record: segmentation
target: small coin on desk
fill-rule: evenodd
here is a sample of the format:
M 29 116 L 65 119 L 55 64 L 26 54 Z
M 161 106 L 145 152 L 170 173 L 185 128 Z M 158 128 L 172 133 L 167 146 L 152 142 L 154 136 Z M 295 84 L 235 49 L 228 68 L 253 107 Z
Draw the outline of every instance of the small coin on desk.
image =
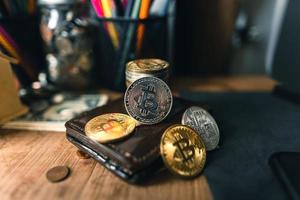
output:
M 80 159 L 89 159 L 91 156 L 82 151 L 78 150 L 77 151 L 76 153 L 77 155 Z
M 48 180 L 48 181 L 53 182 L 53 183 L 62 181 L 68 177 L 70 173 L 70 169 L 66 166 L 57 166 L 53 168 L 52 168 L 47 172 L 46 176 Z

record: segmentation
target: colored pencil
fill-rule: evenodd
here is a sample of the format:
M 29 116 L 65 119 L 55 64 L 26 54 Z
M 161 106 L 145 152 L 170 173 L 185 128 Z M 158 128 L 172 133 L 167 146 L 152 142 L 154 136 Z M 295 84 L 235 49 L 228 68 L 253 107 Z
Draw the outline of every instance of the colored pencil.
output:
M 125 10 L 126 6 L 127 8 L 128 0 L 121 0 L 122 5 L 124 10 Z
M 128 16 L 128 19 L 131 15 L 131 11 L 134 4 L 134 0 L 128 0 L 126 6 L 126 7 L 124 15 L 126 19 Z
M 119 47 L 119 38 L 118 33 L 115 26 L 114 26 L 113 22 L 108 22 L 107 25 L 108 31 L 110 36 L 112 40 L 113 46 L 114 44 L 115 49 L 118 49 Z M 105 18 L 111 18 L 113 17 L 112 12 L 110 8 L 109 0 L 101 0 L 101 4 L 103 9 L 103 11 Z
M 144 19 L 148 18 L 149 14 L 149 9 L 151 4 L 151 0 L 142 0 L 140 11 L 139 16 L 140 19 Z
M 136 54 L 139 55 L 141 51 L 143 39 L 144 38 L 145 26 L 144 24 L 140 22 L 139 27 L 138 25 L 137 35 L 136 50 Z M 141 20 L 148 18 L 149 14 L 149 9 L 151 4 L 151 0 L 142 0 L 139 16 L 139 19 L 143 19 Z
M 16 50 L 11 46 L 13 45 L 10 45 L 8 41 L 7 41 L 3 35 L 0 35 L 0 45 L 3 46 L 3 47 L 11 56 L 16 58 L 19 59 L 20 59 L 19 55 Z
M 1 42 L 0 42 L 3 46 L 11 55 L 12 56 L 18 59 L 20 59 L 19 50 L 16 44 L 13 40 L 1 25 L 0 26 L 0 32 Z
M 120 85 L 123 80 L 122 79 L 123 75 L 125 72 L 125 65 L 127 61 L 131 49 L 131 45 L 134 34 L 136 30 L 136 23 L 130 23 L 128 29 L 126 33 L 125 31 L 124 44 L 123 48 L 121 48 L 121 53 L 119 67 L 117 73 L 117 85 Z M 142 0 L 135 0 L 132 10 L 131 15 L 131 19 L 138 19 L 140 6 Z
M 103 18 L 104 16 L 102 8 L 101 9 L 99 0 L 91 0 L 92 5 L 96 14 L 99 18 Z
M 19 51 L 19 50 L 18 46 L 7 31 L 6 31 L 4 27 L 0 25 L 0 34 L 4 36 L 2 37 L 6 37 L 5 38 L 9 43 L 10 45 L 11 43 L 12 47 L 16 49 L 16 51 L 20 52 Z
M 108 0 L 109 6 L 109 8 L 112 14 L 112 18 L 114 18 L 118 16 L 117 11 L 117 10 L 114 0 Z

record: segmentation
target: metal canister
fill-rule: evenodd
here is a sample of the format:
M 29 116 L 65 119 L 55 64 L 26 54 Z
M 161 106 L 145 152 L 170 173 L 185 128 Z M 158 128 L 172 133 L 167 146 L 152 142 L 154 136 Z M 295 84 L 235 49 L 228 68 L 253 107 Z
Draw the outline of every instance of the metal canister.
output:
M 41 35 L 43 39 L 45 48 L 47 65 L 47 73 L 49 82 L 62 89 L 82 89 L 87 87 L 91 82 L 91 70 L 93 65 L 92 46 L 93 48 L 92 33 L 88 18 L 88 7 L 80 0 L 39 0 L 38 3 L 40 10 L 41 19 L 40 22 L 40 27 Z

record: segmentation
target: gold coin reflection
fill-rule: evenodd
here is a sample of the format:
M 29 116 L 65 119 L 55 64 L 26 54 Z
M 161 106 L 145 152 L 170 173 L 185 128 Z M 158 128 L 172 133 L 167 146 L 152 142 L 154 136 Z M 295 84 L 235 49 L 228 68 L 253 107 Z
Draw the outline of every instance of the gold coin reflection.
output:
M 127 115 L 119 113 L 109 113 L 111 114 L 106 114 L 98 116 L 90 120 L 85 126 L 85 132 L 88 137 L 101 143 L 106 143 L 122 139 L 132 133 L 136 126 L 136 122 L 134 119 Z

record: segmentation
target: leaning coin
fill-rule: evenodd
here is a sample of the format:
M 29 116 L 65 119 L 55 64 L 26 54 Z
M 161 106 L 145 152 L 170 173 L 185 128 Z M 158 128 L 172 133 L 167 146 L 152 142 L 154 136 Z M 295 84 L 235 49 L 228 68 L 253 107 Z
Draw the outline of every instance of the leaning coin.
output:
M 63 180 L 68 177 L 69 173 L 70 173 L 70 169 L 66 166 L 58 166 L 56 167 L 55 167 L 49 170 L 46 174 L 47 179 L 51 182 L 59 182 Z
M 166 129 L 161 139 L 160 146 L 160 150 L 162 158 L 167 168 L 173 173 L 180 176 L 185 177 L 194 177 L 201 173 L 204 167 L 206 160 L 206 152 L 204 144 L 202 140 L 198 134 L 192 129 L 186 126 L 182 125 L 174 125 Z
M 132 83 L 127 89 L 124 96 L 124 103 L 127 113 L 132 117 L 138 121 L 143 124 L 155 124 L 160 122 L 167 117 L 170 112 L 172 107 L 173 99 L 171 91 L 167 84 L 160 79 L 153 77 L 146 77 L 139 79 Z
M 216 122 L 214 119 L 207 111 L 200 107 L 193 106 L 193 107 L 188 108 L 184 113 L 182 117 L 182 124 L 186 125 L 194 129 L 202 138 L 206 147 L 207 152 L 216 148 L 219 142 L 220 135 L 219 134 L 219 130 Z
M 85 133 L 88 137 L 101 143 L 106 143 L 119 140 L 131 134 L 134 130 L 137 124 L 136 120 L 127 115 L 119 113 L 109 113 L 111 114 L 106 114 L 95 117 L 86 123 L 85 128 Z

